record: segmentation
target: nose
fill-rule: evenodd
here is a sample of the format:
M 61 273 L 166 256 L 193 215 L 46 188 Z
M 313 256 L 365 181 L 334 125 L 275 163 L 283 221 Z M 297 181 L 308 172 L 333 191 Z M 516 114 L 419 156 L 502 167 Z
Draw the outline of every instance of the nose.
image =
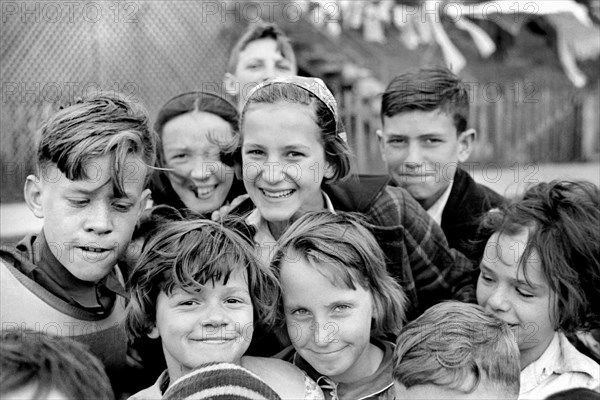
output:
M 86 232 L 92 232 L 102 236 L 112 232 L 113 228 L 111 205 L 105 202 L 97 202 L 94 206 L 90 207 L 85 222 L 84 228 Z
M 510 304 L 507 297 L 505 291 L 500 287 L 496 287 L 490 294 L 486 302 L 486 308 L 493 312 L 507 312 L 510 308 Z
M 277 74 L 276 68 L 274 64 L 266 64 L 263 70 L 262 78 L 262 82 L 269 79 L 274 78 L 278 75 Z
M 202 317 L 202 324 L 204 328 L 208 330 L 213 329 L 221 328 L 228 324 L 228 315 L 226 311 L 221 304 L 209 302 L 206 307 L 204 315 Z
M 268 161 L 264 162 L 262 169 L 262 177 L 265 182 L 272 184 L 276 184 L 283 180 L 284 180 L 284 173 L 285 167 L 283 163 L 277 159 L 273 158 Z
M 413 168 L 418 168 L 423 162 L 422 157 L 422 153 L 419 144 L 414 141 L 410 142 L 406 150 L 406 157 L 404 162 L 408 167 Z
M 312 326 L 313 334 L 313 340 L 316 346 L 322 347 L 326 347 L 331 343 L 335 341 L 335 337 L 338 329 L 337 325 L 334 322 L 323 319 L 315 319 Z
M 217 172 L 218 167 L 217 162 L 207 160 L 202 157 L 196 157 L 193 161 L 192 167 L 190 173 L 190 177 L 195 180 L 203 181 L 208 179 Z

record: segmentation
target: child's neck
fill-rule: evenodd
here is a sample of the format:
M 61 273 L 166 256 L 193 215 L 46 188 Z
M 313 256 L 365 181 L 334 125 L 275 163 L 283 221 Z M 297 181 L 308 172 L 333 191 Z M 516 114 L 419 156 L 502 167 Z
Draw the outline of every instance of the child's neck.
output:
M 373 375 L 377 370 L 383 360 L 384 354 L 383 350 L 371 342 L 361 357 L 350 370 L 346 371 L 343 375 L 331 378 L 336 384 L 343 383 L 351 383 L 363 378 Z
M 273 222 L 269 221 L 268 220 L 267 225 L 271 234 L 275 240 L 278 240 L 281 236 L 287 229 L 291 222 L 289 221 L 275 221 Z
M 522 350 L 520 353 L 520 367 L 522 371 L 529 365 L 539 359 L 546 350 L 552 341 L 555 335 L 552 335 L 547 338 L 538 346 L 528 349 Z

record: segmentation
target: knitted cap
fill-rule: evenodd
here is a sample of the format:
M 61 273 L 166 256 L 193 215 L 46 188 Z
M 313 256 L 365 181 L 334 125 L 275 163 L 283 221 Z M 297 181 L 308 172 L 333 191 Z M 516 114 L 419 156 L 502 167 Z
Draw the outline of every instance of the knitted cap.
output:
M 281 400 L 280 396 L 260 378 L 245 368 L 229 363 L 209 363 L 203 365 L 174 382 L 164 393 L 162 400 L 197 400 L 201 399 L 222 400 L 228 399 L 235 400 Z

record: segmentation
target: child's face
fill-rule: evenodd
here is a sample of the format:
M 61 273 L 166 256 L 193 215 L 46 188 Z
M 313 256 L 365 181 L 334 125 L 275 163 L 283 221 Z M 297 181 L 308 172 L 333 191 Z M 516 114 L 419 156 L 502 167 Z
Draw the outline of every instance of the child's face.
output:
M 355 290 L 345 287 L 336 287 L 323 275 L 316 270 L 321 265 L 312 266 L 306 259 L 292 250 L 281 266 L 280 277 L 282 288 L 283 304 L 288 333 L 294 347 L 301 356 L 320 373 L 329 377 L 337 382 L 350 382 L 371 374 L 378 368 L 381 359 L 377 357 L 378 348 L 369 342 L 374 305 L 371 294 L 358 285 Z
M 269 38 L 263 38 L 249 42 L 246 46 L 239 54 L 238 62 L 235 70 L 233 74 L 227 74 L 226 79 L 232 85 L 236 85 L 240 100 L 244 100 L 252 88 L 259 83 L 270 78 L 292 76 L 296 74 L 296 67 L 290 60 L 286 59 L 278 49 L 278 45 L 275 39 Z
M 331 177 L 331 170 L 325 160 L 324 148 L 320 141 L 320 131 L 312 116 L 313 111 L 308 106 L 280 103 L 275 104 L 258 104 L 247 111 L 242 125 L 243 139 L 242 152 L 244 183 L 248 193 L 266 221 L 288 221 L 309 211 L 318 210 L 324 207 L 321 185 L 324 177 Z
M 120 255 L 126 250 L 137 221 L 145 206 L 150 191 L 143 189 L 147 167 L 137 158 L 131 157 L 127 158 L 127 167 L 124 188 L 127 197 L 115 198 L 112 187 L 110 157 L 106 155 L 95 159 L 86 167 L 90 179 L 71 181 L 55 166 L 48 167 L 40 180 L 32 176 L 28 177 L 25 193 L 29 205 L 37 216 L 44 219 L 43 231 L 52 253 L 71 274 L 83 281 L 96 282 L 105 277 L 115 266 Z
M 410 111 L 383 118 L 383 129 L 379 132 L 379 140 L 381 153 L 389 173 L 396 183 L 407 190 L 427 210 L 443 193 L 453 179 L 457 167 L 457 163 L 466 161 L 470 153 L 472 142 L 475 134 L 473 130 L 469 130 L 457 135 L 457 130 L 451 116 L 438 110 L 432 111 Z
M 480 266 L 480 273 L 477 285 L 477 297 L 478 303 L 501 319 L 507 322 L 515 332 L 521 354 L 521 368 L 524 368 L 523 362 L 529 363 L 537 359 L 548 346 L 554 335 L 554 327 L 550 317 L 551 303 L 551 292 L 547 280 L 543 274 L 539 255 L 535 250 L 527 261 L 527 276 L 531 285 L 526 282 L 523 273 L 522 264 L 519 263 L 529 236 L 529 232 L 525 229 L 522 233 L 512 236 L 496 233 L 492 235 L 487 244 L 483 259 Z
M 248 287 L 246 271 L 236 271 L 229 276 L 226 286 L 221 279 L 213 284 L 209 281 L 200 292 L 191 294 L 179 288 L 173 290 L 170 296 L 161 291 L 157 299 L 155 328 L 148 334 L 152 339 L 160 336 L 171 382 L 202 364 L 219 361 L 239 364 L 250 343 L 253 331 L 253 307 Z
M 222 163 L 220 159 L 220 149 L 217 143 L 221 142 L 228 143 L 232 138 L 231 126 L 222 118 L 214 114 L 203 112 L 191 112 L 173 118 L 164 125 L 162 136 L 163 149 L 166 167 L 174 169 L 168 175 L 172 187 L 186 206 L 191 210 L 197 213 L 210 213 L 223 205 L 232 185 L 234 174 L 233 168 Z

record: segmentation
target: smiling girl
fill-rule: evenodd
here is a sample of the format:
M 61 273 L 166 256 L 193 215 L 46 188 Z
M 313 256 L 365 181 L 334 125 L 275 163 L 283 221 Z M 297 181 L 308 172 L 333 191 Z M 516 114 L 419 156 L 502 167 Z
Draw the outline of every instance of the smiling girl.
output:
M 600 301 L 600 249 L 598 244 L 600 220 L 600 192 L 592 183 L 554 181 L 536 185 L 526 192 L 523 199 L 498 211 L 489 212 L 483 225 L 493 232 L 486 246 L 477 286 L 478 303 L 509 324 L 516 334 L 520 352 L 521 374 L 520 399 L 543 398 L 558 391 L 576 387 L 587 387 L 598 391 L 600 387 L 600 366 L 591 359 L 582 354 L 567 340 L 565 333 L 598 326 L 600 319 L 598 305 Z
M 238 114 L 234 105 L 218 95 L 205 92 L 191 92 L 179 95 L 169 100 L 159 111 L 155 125 L 155 129 L 159 135 L 158 158 L 159 169 L 154 173 L 150 186 L 154 203 L 169 205 L 185 213 L 192 213 L 210 216 L 213 211 L 217 210 L 245 192 L 242 183 L 235 176 L 232 158 L 223 157 L 229 147 L 235 145 L 238 132 Z
M 395 337 L 402 327 L 405 311 L 405 297 L 403 291 L 385 269 L 385 257 L 373 236 L 357 217 L 350 214 L 321 211 L 306 214 L 294 223 L 281 238 L 272 263 L 282 287 L 279 321 L 285 328 L 292 345 L 277 356 L 296 364 L 320 385 L 328 399 L 394 399 L 392 371 L 393 344 L 384 339 L 390 336 Z

